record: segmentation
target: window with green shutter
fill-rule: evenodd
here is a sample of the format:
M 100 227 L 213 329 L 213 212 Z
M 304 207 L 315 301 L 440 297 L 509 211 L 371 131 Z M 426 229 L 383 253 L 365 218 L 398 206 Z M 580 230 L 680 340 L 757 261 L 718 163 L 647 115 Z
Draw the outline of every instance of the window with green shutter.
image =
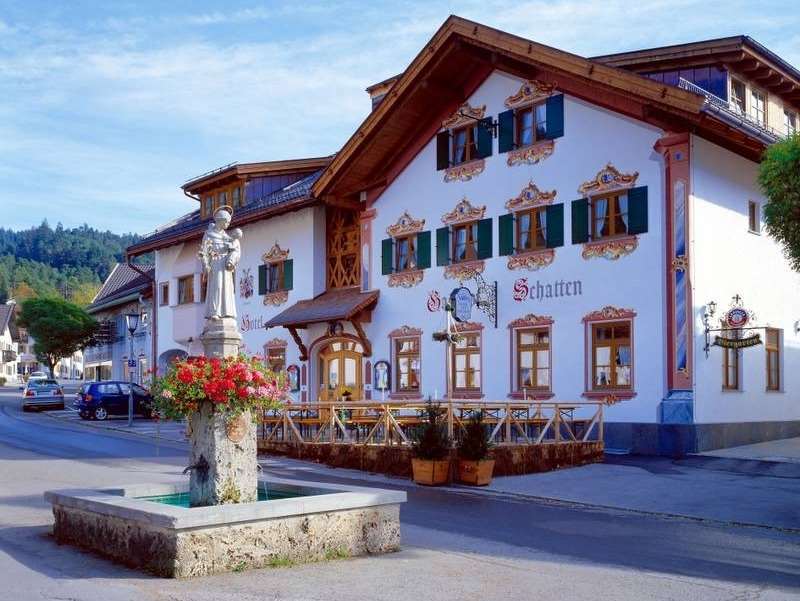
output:
M 431 265 L 431 231 L 422 231 L 417 234 L 417 267 L 420 269 L 428 269 Z
M 572 244 L 579 244 L 586 243 L 589 239 L 589 202 L 587 198 L 583 198 L 572 201 L 571 206 L 571 220 Z
M 514 227 L 515 217 L 513 213 L 500 215 L 498 219 L 499 243 L 499 256 L 506 256 L 514 254 Z
M 293 290 L 293 259 L 288 259 L 283 262 L 283 290 Z
M 394 259 L 394 240 L 390 238 L 382 240 L 381 248 L 382 250 L 381 257 L 382 275 L 387 275 L 393 273 Z
M 493 251 L 493 242 L 492 221 L 491 217 L 477 221 L 477 258 L 482 259 L 491 258 Z
M 436 230 L 436 234 L 437 266 L 446 266 L 450 264 L 451 251 L 450 234 L 450 227 L 443 227 Z
M 498 114 L 498 154 L 506 153 L 514 149 L 515 145 L 514 138 L 514 110 L 511 109 Z
M 258 266 L 258 295 L 265 295 L 267 292 L 267 265 L 263 264 Z
M 554 204 L 546 207 L 546 248 L 556 248 L 564 245 L 564 217 L 563 204 Z
M 258 266 L 258 295 L 264 295 L 293 289 L 293 260 L 289 259 L 278 261 L 271 261 Z
M 647 186 L 640 186 L 628 190 L 628 234 L 639 234 L 648 232 L 648 199 Z
M 546 102 L 546 129 L 545 136 L 548 140 L 564 136 L 564 97 L 562 93 L 548 98 Z

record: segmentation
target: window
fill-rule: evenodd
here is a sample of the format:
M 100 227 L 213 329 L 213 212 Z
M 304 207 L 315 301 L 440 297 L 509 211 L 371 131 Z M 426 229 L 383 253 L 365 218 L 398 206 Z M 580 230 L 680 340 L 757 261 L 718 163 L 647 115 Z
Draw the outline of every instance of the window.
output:
M 278 262 L 267 264 L 267 291 L 268 293 L 280 291 L 283 287 L 283 261 Z
M 190 275 L 178 279 L 178 296 L 177 303 L 180 305 L 194 302 L 194 293 L 193 288 L 194 276 Z
M 453 253 L 453 262 L 456 263 L 467 261 L 474 260 L 478 257 L 478 225 L 476 221 L 464 224 L 456 225 L 452 227 Z
M 109 383 L 99 384 L 97 389 L 99 394 L 104 394 L 115 395 L 120 394 L 119 388 L 118 388 L 117 384 Z
M 517 390 L 550 390 L 550 337 L 549 328 L 541 328 L 521 329 L 516 331 L 517 353 Z
M 745 115 L 746 109 L 746 89 L 744 83 L 735 79 L 731 79 L 731 102 L 735 111 Z
M 200 292 L 200 301 L 205 303 L 207 296 L 208 273 L 204 271 L 201 273 Z M 234 285 L 236 280 L 235 275 L 234 276 Z
M 594 390 L 632 388 L 631 322 L 607 322 L 592 325 L 592 386 Z
M 264 295 L 291 290 L 293 286 L 293 259 L 286 259 L 284 260 L 272 260 L 259 266 L 258 273 L 258 295 Z
M 793 112 L 788 110 L 784 110 L 784 124 L 785 132 L 787 136 L 791 136 L 797 133 L 797 114 Z
M 479 392 L 481 388 L 481 362 L 480 333 L 472 332 L 467 332 L 460 335 L 461 339 L 452 346 L 453 364 L 452 384 L 454 392 Z
M 547 247 L 547 207 L 539 207 L 528 211 L 518 213 L 516 217 L 517 229 L 516 237 L 517 243 L 516 251 L 521 251 L 539 249 Z
M 169 303 L 169 284 L 166 282 L 160 284 L 160 293 L 159 306 L 167 306 Z
M 518 148 L 530 145 L 539 140 L 545 139 L 546 135 L 546 103 L 538 104 L 518 109 L 515 112 L 516 125 L 515 129 L 516 135 L 515 143 Z
M 267 365 L 272 372 L 280 372 L 284 370 L 286 365 L 286 351 L 285 347 L 275 347 L 271 348 L 268 348 L 266 353 Z
M 420 390 L 420 337 L 412 337 L 408 338 L 398 338 L 394 339 L 395 351 L 395 360 L 396 390 L 401 393 L 418 393 Z
M 237 186 L 232 189 L 232 208 L 236 209 L 242 206 L 242 199 L 241 188 Z
M 477 125 L 471 125 L 453 130 L 452 135 L 452 151 L 451 164 L 456 165 L 467 162 L 477 157 Z
M 213 195 L 208 195 L 203 198 L 203 207 L 202 211 L 204 217 L 211 217 L 214 209 L 214 202 Z
M 629 234 L 628 233 L 628 195 L 623 193 L 602 197 L 591 198 L 592 236 L 594 240 Z
M 722 347 L 723 357 L 723 390 L 739 390 L 740 386 L 739 377 L 739 370 L 740 366 L 739 357 L 739 349 Z M 723 332 L 723 336 L 727 338 L 734 339 L 739 338 L 739 330 L 736 329 Z
M 766 331 L 766 340 L 765 344 L 766 354 L 766 374 L 767 390 L 776 391 L 780 390 L 780 330 L 769 328 Z
M 762 126 L 766 125 L 766 95 L 762 92 L 753 88 L 751 91 L 751 115 L 756 122 Z
M 417 269 L 416 236 L 407 236 L 395 239 L 395 271 L 399 272 Z
M 760 209 L 759 203 L 751 200 L 748 203 L 748 228 L 751 233 L 760 233 L 761 230 Z
M 227 191 L 220 191 L 217 196 L 217 201 L 216 208 L 219 208 L 228 205 L 228 195 Z

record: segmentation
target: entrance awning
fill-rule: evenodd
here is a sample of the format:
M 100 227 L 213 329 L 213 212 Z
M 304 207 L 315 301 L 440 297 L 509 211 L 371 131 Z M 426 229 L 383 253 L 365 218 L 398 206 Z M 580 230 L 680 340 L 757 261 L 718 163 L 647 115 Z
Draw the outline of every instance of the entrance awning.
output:
M 298 301 L 267 322 L 266 327 L 284 327 L 288 329 L 301 351 L 301 360 L 307 360 L 307 350 L 297 333 L 297 329 L 305 328 L 312 324 L 342 321 L 350 321 L 361 339 L 365 356 L 371 356 L 371 346 L 363 330 L 361 323 L 370 319 L 370 313 L 378 301 L 379 291 L 362 292 L 358 287 L 330 290 L 312 299 Z

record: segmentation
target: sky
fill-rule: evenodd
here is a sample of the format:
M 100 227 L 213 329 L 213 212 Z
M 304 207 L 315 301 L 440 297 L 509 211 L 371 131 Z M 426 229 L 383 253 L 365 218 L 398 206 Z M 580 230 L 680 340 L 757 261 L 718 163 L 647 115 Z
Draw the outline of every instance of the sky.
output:
M 231 162 L 251 162 L 326 155 L 337 151 L 371 110 L 365 87 L 402 71 L 451 13 L 568 51 L 588 56 L 739 34 L 749 35 L 800 68 L 800 6 L 797 1 L 593 0 L 459 0 L 331 2 L 312 0 L 257 2 L 253 0 L 140 2 L 0 0 L 0 227 L 19 229 L 37 225 L 44 219 L 70 227 L 85 223 L 101 229 L 144 234 L 197 206 L 179 188 L 185 180 Z

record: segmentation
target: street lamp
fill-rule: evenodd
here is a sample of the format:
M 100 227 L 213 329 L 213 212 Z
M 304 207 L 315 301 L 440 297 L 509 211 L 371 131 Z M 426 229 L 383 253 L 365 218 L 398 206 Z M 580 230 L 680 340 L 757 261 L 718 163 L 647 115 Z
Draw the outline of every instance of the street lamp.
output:
M 130 350 L 128 362 L 129 378 L 128 418 L 128 427 L 132 427 L 133 423 L 134 394 L 133 393 L 133 368 L 136 367 L 136 360 L 134 357 L 134 342 L 133 337 L 135 332 L 138 327 L 140 317 L 138 313 L 126 314 L 126 325 L 130 335 Z

